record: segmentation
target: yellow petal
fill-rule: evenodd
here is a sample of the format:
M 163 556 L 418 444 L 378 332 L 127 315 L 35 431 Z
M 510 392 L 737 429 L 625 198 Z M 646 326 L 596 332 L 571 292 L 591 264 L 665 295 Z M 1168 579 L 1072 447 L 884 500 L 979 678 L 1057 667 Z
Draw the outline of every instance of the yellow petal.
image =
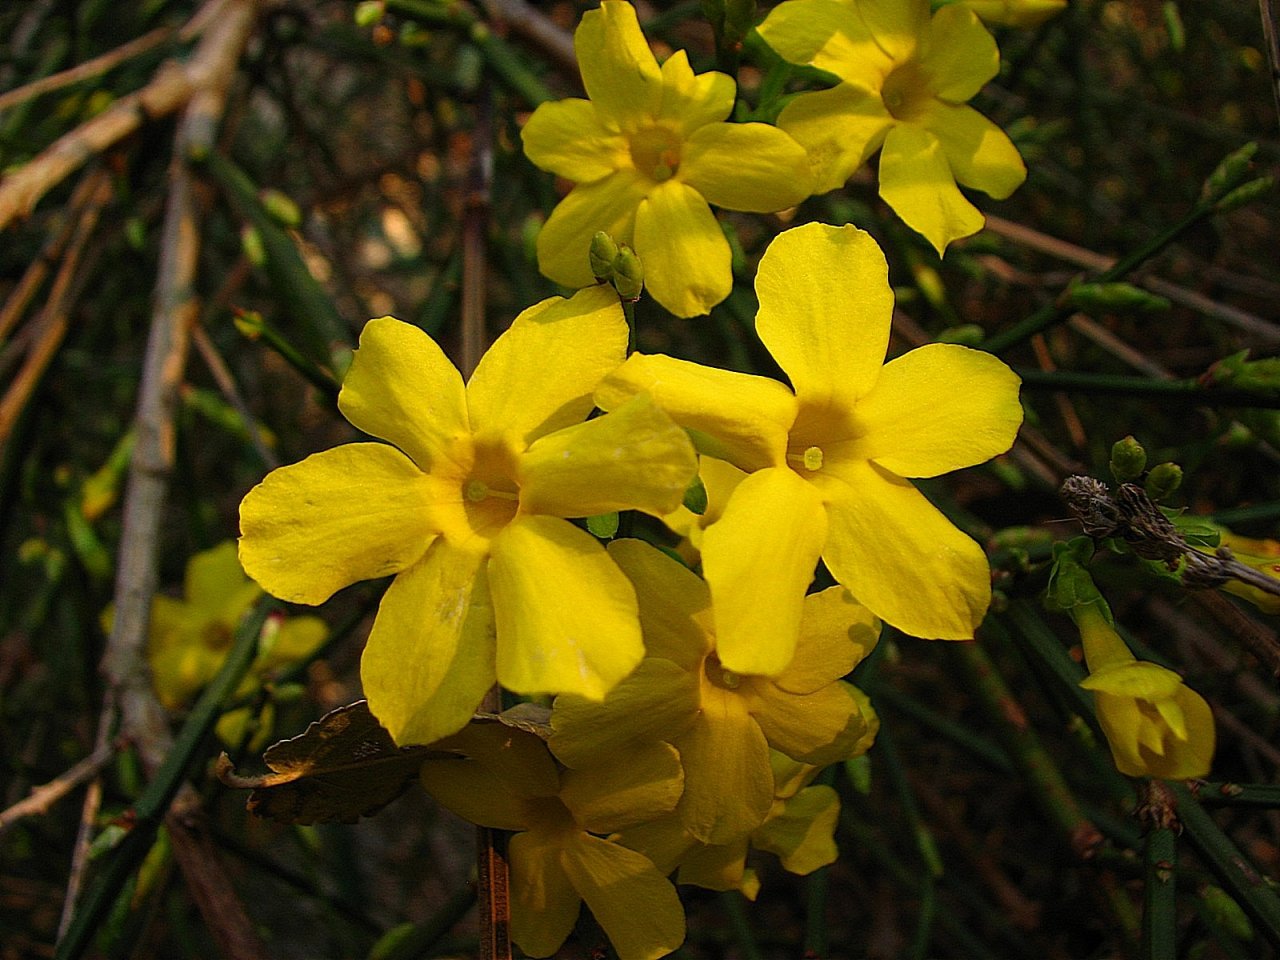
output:
M 254 662 L 253 671 L 259 674 L 298 663 L 312 656 L 328 638 L 328 626 L 321 618 L 310 616 L 293 616 L 285 619 L 269 637 L 265 630 L 259 652 Z
M 951 241 L 978 233 L 985 223 L 983 216 L 959 191 L 944 151 L 937 137 L 923 127 L 912 124 L 898 124 L 888 132 L 881 154 L 879 169 L 880 195 L 907 225 L 927 239 L 941 256 Z
M 995 40 L 972 11 L 959 4 L 951 4 L 938 10 L 931 20 L 919 57 L 920 66 L 929 77 L 929 84 L 936 96 L 951 103 L 965 103 L 999 72 L 999 53 Z
M 813 177 L 812 192 L 818 195 L 839 188 L 882 144 L 887 133 L 895 122 L 877 93 L 846 83 L 827 90 L 799 94 L 779 113 L 778 126 L 804 147 Z
M 755 282 L 760 305 L 756 323 L 759 336 L 792 383 L 800 402 L 808 407 L 847 406 L 874 386 L 884 360 L 893 306 L 893 294 L 888 284 L 886 260 L 871 235 L 851 226 L 835 227 L 814 223 L 786 231 L 772 241 L 761 261 Z
M 645 822 L 675 810 L 683 789 L 684 777 L 679 753 L 669 744 L 658 741 L 633 746 L 625 752 L 584 769 L 567 771 L 562 777 L 560 798 L 573 814 L 575 821 L 591 832 L 606 834 Z
M 858 603 L 846 589 L 838 586 L 805 596 L 800 631 L 795 655 L 785 671 L 778 675 L 775 682 L 780 689 L 797 694 L 811 693 L 847 674 L 873 649 L 878 640 L 881 627 L 880 621 L 865 607 Z
M 958 0 L 965 6 L 972 10 L 987 23 L 1006 26 L 1033 27 L 1037 26 L 1063 11 L 1067 5 L 1067 0 Z
M 465 390 L 472 428 L 479 444 L 491 438 L 508 438 L 517 453 L 540 436 L 584 420 L 593 407 L 592 393 L 603 376 L 623 362 L 629 332 L 615 293 L 606 286 L 583 289 L 568 299 L 553 297 L 523 311 L 512 324 L 486 351 Z
M 790 0 L 775 6 L 758 29 L 761 36 L 783 59 L 796 64 L 811 64 L 850 82 L 872 86 L 890 67 L 889 57 L 877 46 L 853 5 L 842 0 Z
M 550 838 L 530 833 L 521 833 L 510 839 L 507 857 L 510 865 L 511 916 L 510 923 L 511 937 L 524 953 L 534 957 L 549 957 L 557 951 L 571 932 L 579 914 L 581 900 L 560 863 L 560 845 Z
M 1080 683 L 1081 688 L 1105 692 L 1112 695 L 1144 699 L 1153 702 L 1173 696 L 1182 683 L 1181 677 L 1173 671 L 1148 661 L 1129 660 L 1112 663 L 1094 671 Z
M 679 947 L 685 936 L 685 919 L 682 905 L 672 884 L 642 855 L 619 845 L 584 833 L 577 836 L 562 849 L 561 862 L 566 873 L 617 951 L 619 957 L 628 960 L 659 960 Z
M 705 314 L 726 297 L 732 288 L 731 251 L 727 240 L 705 200 L 697 191 L 676 179 L 671 179 L 652 188 L 636 212 L 634 247 L 644 266 L 646 288 L 656 301 L 676 316 L 689 317 Z
M 557 205 L 537 236 L 536 247 L 539 269 L 546 277 L 563 286 L 574 288 L 587 287 L 595 283 L 588 256 L 591 239 L 597 231 L 606 231 L 619 243 L 632 243 L 636 211 L 652 184 L 646 177 L 629 167 L 592 182 L 579 184 Z
M 687 833 L 678 814 L 669 814 L 620 831 L 611 838 L 626 847 L 642 854 L 651 861 L 662 875 L 669 875 L 697 842 Z
M 713 626 L 710 591 L 705 581 L 680 563 L 644 541 L 633 539 L 621 539 L 609 543 L 608 552 L 635 588 L 647 657 L 671 661 L 685 671 L 700 671 L 702 660 L 713 647 L 710 633 Z
M 826 518 L 817 490 L 787 468 L 770 468 L 748 476 L 734 493 L 722 517 L 705 532 L 703 543 L 703 569 L 713 597 L 718 657 L 726 668 L 737 673 L 772 676 L 781 673 L 791 661 L 800 629 L 805 591 L 811 581 L 826 535 Z
M 752 846 L 778 855 L 785 870 L 798 875 L 806 875 L 819 868 L 833 863 L 839 855 L 833 838 L 840 810 L 839 797 L 830 786 L 818 785 L 806 788 L 788 801 L 778 815 L 773 816 L 752 835 Z
M 843 468 L 841 478 L 849 488 L 840 498 L 827 500 L 829 527 L 823 558 L 834 577 L 880 618 L 910 635 L 931 639 L 969 639 L 984 616 L 990 601 L 990 571 L 982 548 L 952 524 L 908 482 L 866 462 Z
M 550 778 L 554 790 L 555 768 L 543 745 L 534 736 L 506 728 L 496 732 L 490 730 L 496 723 L 478 727 L 479 737 L 471 730 L 456 743 L 450 738 L 440 744 L 441 749 L 458 748 L 457 757 L 425 759 L 418 775 L 424 787 L 438 803 L 473 823 L 498 829 L 521 830 L 528 826 L 528 792 L 524 785 Z
M 714 846 L 700 845 L 690 850 L 681 862 L 677 879 L 680 884 L 687 884 L 718 891 L 740 890 L 743 886 L 746 874 L 745 863 L 748 850 L 748 837 L 744 836 L 728 843 Z
M 810 194 L 810 168 L 805 149 L 783 131 L 763 123 L 728 124 L 718 123 L 705 126 L 689 136 L 684 148 L 678 177 L 695 189 L 710 203 L 732 210 L 768 213 L 798 204 Z
M 600 408 L 611 411 L 639 393 L 647 393 L 674 420 L 690 432 L 701 453 L 727 461 L 747 471 L 785 463 L 788 434 L 798 411 L 795 398 L 785 386 L 768 378 L 713 368 L 661 355 L 633 354 L 626 362 L 603 379 L 594 396 Z
M 624 129 L 630 129 L 653 116 L 662 100 L 662 78 L 660 68 L 640 29 L 634 8 L 628 3 L 617 0 L 605 0 L 598 9 L 585 12 L 574 36 L 574 45 L 585 89 L 604 120 Z
M 216 650 L 201 644 L 187 642 L 149 646 L 147 659 L 151 674 L 151 682 L 159 700 L 167 709 L 178 710 L 187 705 L 195 696 L 218 672 L 227 654 L 226 649 Z
M 626 139 L 615 129 L 610 129 L 600 122 L 595 105 L 585 99 L 571 98 L 540 104 L 521 130 L 521 139 L 525 155 L 538 167 L 575 182 L 593 182 L 631 163 Z
M 634 508 L 658 516 L 678 506 L 697 469 L 696 453 L 686 433 L 645 394 L 633 398 L 606 415 L 559 430 L 536 441 L 520 460 L 520 502 L 523 512 L 566 517 L 584 517 Z
M 429 743 L 455 732 L 466 724 L 495 678 L 492 605 L 485 584 L 483 554 L 464 551 L 438 539 L 419 563 L 397 576 L 383 598 L 361 660 L 361 680 L 371 711 L 399 744 Z
M 842 682 L 831 683 L 807 695 L 791 694 L 764 680 L 756 680 L 750 685 L 749 708 L 771 747 L 796 760 L 819 767 L 852 758 L 860 753 L 859 747 L 866 730 L 859 703 L 852 695 L 850 685 Z
M 663 88 L 661 104 L 655 117 L 658 121 L 669 126 L 685 137 L 704 125 L 726 120 L 732 110 L 736 95 L 736 85 L 730 76 L 717 72 L 709 72 L 695 75 L 689 65 L 686 51 L 682 49 L 672 54 L 661 66 Z
M 341 588 L 361 580 L 373 579 L 401 572 L 420 558 L 435 535 L 428 517 L 429 502 L 427 477 L 410 459 L 391 446 L 374 442 L 343 445 L 311 456 L 300 463 L 276 469 L 246 495 L 241 504 L 239 558 L 246 572 L 270 593 L 290 602 L 319 604 Z
M 972 108 L 935 102 L 928 106 L 920 119 L 920 124 L 930 131 L 940 143 L 953 176 L 958 183 L 984 192 L 996 199 L 1005 199 L 1026 179 L 1026 167 L 1017 149 L 1003 130 Z
M 1148 775 L 1148 768 L 1138 748 L 1142 727 L 1145 721 L 1135 699 L 1130 697 L 1116 696 L 1100 691 L 1094 691 L 1094 700 L 1097 717 L 1112 753 L 1113 759 L 1119 771 L 1130 776 Z
M 768 745 L 756 722 L 748 714 L 744 700 L 735 694 L 705 685 L 701 713 L 690 728 L 673 740 L 685 768 L 685 789 L 678 808 L 683 823 L 692 836 L 704 843 L 727 843 L 748 833 L 763 821 L 773 802 Z
M 987 353 L 952 344 L 930 344 L 911 351 L 885 365 L 873 390 L 860 400 L 855 416 L 865 432 L 854 448 L 859 459 L 871 459 L 890 472 L 905 477 L 929 477 L 981 463 L 1010 449 L 1024 414 L 1018 399 L 1020 379 L 1001 360 Z
M 339 396 L 339 409 L 352 424 L 369 435 L 388 441 L 403 450 L 425 473 L 442 463 L 467 465 L 469 428 L 461 375 L 436 343 L 421 329 L 388 316 L 366 323 Z
M 930 13 L 930 0 L 858 0 L 855 9 L 874 39 L 876 45 L 896 61 L 900 62 L 915 56 L 919 39 L 926 31 Z
M 549 744 L 553 754 L 568 768 L 577 768 L 598 764 L 623 755 L 636 743 L 652 742 L 677 735 L 691 723 L 698 709 L 700 676 L 683 669 L 668 660 L 647 657 L 633 672 L 616 686 L 602 702 L 591 701 L 579 696 L 563 695 L 556 699 L 551 716 L 552 734 Z
M 634 589 L 595 538 L 562 519 L 547 517 L 523 517 L 510 524 L 493 540 L 489 574 L 496 615 L 498 642 L 498 678 L 503 685 L 519 694 L 574 693 L 598 700 L 639 664 L 643 654 Z

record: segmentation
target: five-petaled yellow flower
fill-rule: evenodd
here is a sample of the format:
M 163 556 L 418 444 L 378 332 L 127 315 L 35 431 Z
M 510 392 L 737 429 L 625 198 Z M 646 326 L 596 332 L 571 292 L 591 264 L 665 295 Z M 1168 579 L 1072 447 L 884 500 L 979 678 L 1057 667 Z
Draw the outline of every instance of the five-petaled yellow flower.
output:
M 370 709 L 399 743 L 434 741 L 463 727 L 493 680 L 524 694 L 570 691 L 598 699 L 636 666 L 643 654 L 634 590 L 596 539 L 567 520 L 631 508 L 662 516 L 677 506 L 697 467 L 688 436 L 647 398 L 590 421 L 592 390 L 624 358 L 628 331 L 615 294 L 607 287 L 592 287 L 567 300 L 554 297 L 524 311 L 487 351 L 467 385 L 439 347 L 422 330 L 389 317 L 368 322 L 339 397 L 339 409 L 354 426 L 389 443 L 349 443 L 272 472 L 242 503 L 240 557 L 247 572 L 271 593 L 289 601 L 316 604 L 355 581 L 395 575 L 380 606 L 360 667 Z
M 727 296 L 732 286 L 731 249 L 708 204 L 739 211 L 773 212 L 795 205 L 810 194 L 810 175 L 804 149 L 779 129 L 762 123 L 726 123 L 737 94 L 733 79 L 721 73 L 694 74 L 682 49 L 659 66 L 640 30 L 633 6 L 620 0 L 604 0 L 599 9 L 586 12 L 575 34 L 575 46 L 588 99 L 571 99 L 541 104 L 521 131 L 525 153 L 533 163 L 577 184 L 549 216 L 537 239 L 538 264 L 545 275 L 566 287 L 583 287 L 593 282 L 586 255 L 592 236 L 601 230 L 632 246 L 644 264 L 647 288 L 657 302 L 681 318 L 704 314 Z
M 794 387 L 761 377 L 719 370 L 663 356 L 635 355 L 603 381 L 595 397 L 605 410 L 646 392 L 692 433 L 701 451 L 751 472 L 733 492 L 720 518 L 702 532 L 700 556 L 714 602 L 718 656 L 726 668 L 742 674 L 776 675 L 790 663 L 805 593 L 819 558 L 856 599 L 884 621 L 920 638 L 971 638 L 990 601 L 989 570 L 983 548 L 953 526 L 906 478 L 927 478 L 979 463 L 1009 449 L 1022 418 L 1017 375 L 991 354 L 956 345 L 928 344 L 884 364 L 893 302 L 884 257 L 871 236 L 856 228 L 811 224 L 784 232 L 771 243 L 759 265 L 757 333 Z
M 463 759 L 427 759 L 420 771 L 423 785 L 440 803 L 474 823 L 515 832 L 507 849 L 511 873 L 511 937 L 524 952 L 538 958 L 554 954 L 572 930 L 584 900 L 623 960 L 657 960 L 675 950 L 685 939 L 684 911 L 672 883 L 645 856 L 597 834 L 609 834 L 672 811 L 679 797 L 683 781 L 679 755 L 666 743 L 651 743 L 587 769 L 560 771 L 543 741 L 533 734 L 494 723 L 474 723 L 436 746 L 463 754 Z
M 842 679 L 869 653 L 878 639 L 880 623 L 840 586 L 804 597 L 799 639 L 787 638 L 796 651 L 788 667 L 774 678 L 741 674 L 726 669 L 717 656 L 710 597 L 706 583 L 674 559 L 640 540 L 619 540 L 608 549 L 637 590 L 647 658 L 599 704 L 568 695 L 557 698 L 552 714 L 551 752 L 573 769 L 625 753 L 634 745 L 658 738 L 678 748 L 685 771 L 685 786 L 677 813 L 692 839 L 710 844 L 725 844 L 743 838 L 765 820 L 775 799 L 770 762 L 771 747 L 798 761 L 825 766 L 861 754 L 870 746 L 869 730 L 874 716 L 862 694 Z
M 1138 661 L 1108 621 L 1100 605 L 1092 603 L 1075 606 L 1069 610 L 1079 629 L 1090 674 L 1080 685 L 1093 692 L 1098 721 L 1111 749 L 1117 769 L 1126 775 L 1176 779 L 1204 777 L 1210 769 L 1215 746 L 1215 727 L 1211 709 L 1200 695 L 1186 686 L 1177 673 L 1149 661 Z
M 878 148 L 880 197 L 913 229 L 925 236 L 941 255 L 951 241 L 978 232 L 985 222 L 981 213 L 960 193 L 957 182 L 1003 200 L 1024 181 L 1027 171 L 1015 147 L 1001 129 L 966 104 L 999 70 L 999 53 L 994 40 L 973 11 L 959 4 L 946 5 L 931 16 L 929 0 L 788 0 L 776 6 L 759 29 L 765 40 L 787 61 L 815 66 L 836 75 L 841 82 L 832 89 L 799 95 L 782 110 L 777 123 L 808 149 L 815 176 L 815 193 L 839 188 Z

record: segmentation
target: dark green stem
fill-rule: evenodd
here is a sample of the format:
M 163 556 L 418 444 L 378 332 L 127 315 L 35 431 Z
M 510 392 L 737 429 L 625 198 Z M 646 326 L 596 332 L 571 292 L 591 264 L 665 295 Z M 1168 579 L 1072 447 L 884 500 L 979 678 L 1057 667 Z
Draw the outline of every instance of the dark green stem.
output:
M 1032 390 L 1077 391 L 1095 394 L 1155 397 L 1163 401 L 1172 401 L 1212 406 L 1231 406 L 1280 409 L 1280 394 L 1273 390 L 1255 390 L 1236 388 L 1204 386 L 1195 378 L 1171 380 L 1157 380 L 1130 376 L 1059 371 L 1050 372 L 1024 368 L 1015 368 L 1025 387 Z
M 1177 954 L 1177 917 L 1175 900 L 1177 855 L 1175 834 L 1171 827 L 1154 826 L 1147 834 L 1145 845 L 1145 875 L 1143 924 L 1142 931 L 1144 960 L 1174 960 Z
M 1213 212 L 1217 203 L 1215 199 L 1200 201 L 1179 221 L 1092 279 L 1092 282 L 1105 283 L 1122 279 L 1140 265 L 1159 253 L 1181 235 Z M 1067 319 L 1078 311 L 1074 306 L 1055 300 L 1011 328 L 989 338 L 979 345 L 981 349 L 994 353 L 1000 353 Z

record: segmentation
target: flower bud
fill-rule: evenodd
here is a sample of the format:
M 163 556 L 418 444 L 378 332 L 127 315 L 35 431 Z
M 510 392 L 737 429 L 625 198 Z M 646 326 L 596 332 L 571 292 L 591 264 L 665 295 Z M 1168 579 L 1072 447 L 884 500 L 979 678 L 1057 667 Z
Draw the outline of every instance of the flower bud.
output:
M 1147 460 L 1146 452 L 1133 436 L 1129 435 L 1117 442 L 1112 446 L 1109 468 L 1116 481 L 1120 483 L 1126 483 L 1138 480 L 1145 469 Z
M 1257 142 L 1251 142 L 1225 157 L 1206 180 L 1202 188 L 1201 199 L 1206 200 L 1221 198 L 1241 184 L 1252 168 L 1252 159 L 1258 148 Z
M 619 251 L 617 245 L 609 234 L 603 231 L 598 231 L 593 236 L 590 245 L 588 255 L 593 276 L 600 282 L 608 282 L 612 280 L 614 275 L 614 261 Z
M 1127 283 L 1115 282 L 1111 283 L 1083 283 L 1072 286 L 1064 294 L 1063 303 L 1087 312 L 1137 311 L 1144 312 L 1164 311 L 1170 308 L 1170 302 L 1166 299 Z
M 1219 200 L 1215 206 L 1216 213 L 1224 213 L 1246 205 L 1271 190 L 1275 182 L 1274 178 L 1270 176 L 1264 176 L 1244 184 L 1229 192 Z
M 1144 489 L 1153 501 L 1158 501 L 1170 495 L 1178 489 L 1182 481 L 1182 469 L 1177 463 L 1166 462 L 1157 465 L 1151 469 L 1144 484 Z
M 639 299 L 644 285 L 644 275 L 643 266 L 639 257 L 631 248 L 623 245 L 613 261 L 613 283 L 621 300 L 634 301 Z

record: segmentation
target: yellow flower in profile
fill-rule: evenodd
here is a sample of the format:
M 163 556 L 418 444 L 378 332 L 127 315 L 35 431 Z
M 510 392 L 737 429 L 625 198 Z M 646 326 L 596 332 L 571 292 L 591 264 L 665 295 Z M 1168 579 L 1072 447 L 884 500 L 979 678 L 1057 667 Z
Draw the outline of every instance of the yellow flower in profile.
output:
M 786 668 L 773 677 L 739 674 L 725 668 L 717 654 L 708 584 L 659 549 L 638 540 L 618 540 L 608 550 L 636 588 L 646 646 L 646 659 L 599 704 L 568 695 L 557 698 L 552 713 L 550 747 L 557 758 L 571 768 L 587 767 L 653 739 L 669 741 L 680 753 L 686 779 L 677 814 L 693 839 L 721 845 L 745 836 L 764 821 L 775 798 L 769 748 L 806 763 L 824 765 L 857 756 L 870 747 L 869 727 L 872 722 L 868 701 L 843 678 L 875 647 L 881 624 L 840 586 L 804 597 L 798 644 L 794 636 L 769 638 L 769 642 L 795 652 Z
M 1067 6 L 1067 0 L 952 0 L 955 4 L 968 8 L 978 15 L 984 22 L 997 25 L 1029 28 L 1040 25 L 1065 10 Z
M 1174 672 L 1151 662 L 1137 660 L 1109 621 L 1098 603 L 1073 606 L 1070 611 L 1081 634 L 1089 675 L 1080 685 L 1093 692 L 1098 720 L 1110 747 L 1117 769 L 1126 775 L 1176 779 L 1201 778 L 1209 773 L 1215 746 L 1215 725 L 1210 707 Z
M 560 771 L 543 741 L 535 735 L 497 723 L 476 723 L 435 746 L 462 754 L 461 759 L 432 759 L 424 762 L 420 774 L 423 785 L 441 804 L 475 824 L 516 832 L 509 844 L 512 938 L 529 956 L 547 957 L 555 953 L 572 930 L 584 900 L 623 960 L 657 960 L 679 947 L 686 935 L 683 908 L 672 884 L 646 857 L 603 836 L 672 811 L 680 795 L 683 783 L 679 755 L 666 743 L 651 743 L 588 769 Z
M 551 298 L 523 312 L 486 352 L 467 385 L 436 343 L 418 328 L 389 317 L 368 322 L 339 397 L 339 409 L 354 426 L 388 443 L 349 443 L 272 472 L 241 504 L 240 558 L 249 574 L 276 597 L 315 605 L 354 581 L 395 576 L 382 601 L 362 658 L 361 676 L 370 709 L 399 743 L 430 742 L 461 729 L 495 679 L 520 694 L 572 691 L 597 700 L 636 666 L 643 654 L 634 590 L 596 539 L 568 519 L 633 508 L 660 516 L 676 508 L 697 468 L 688 436 L 647 398 L 590 421 L 593 388 L 626 355 L 627 327 L 615 294 L 607 287 L 591 287 L 569 299 Z
M 714 369 L 668 357 L 635 354 L 602 382 L 595 397 L 603 409 L 615 408 L 640 393 L 649 395 L 693 435 L 703 454 L 727 461 L 750 474 L 733 490 L 721 516 L 701 533 L 702 566 L 714 603 L 717 654 L 726 668 L 742 674 L 776 675 L 789 665 L 806 591 L 820 556 L 836 580 L 877 617 L 915 637 L 969 639 L 990 602 L 990 572 L 982 547 L 953 526 L 907 479 L 932 477 L 979 463 L 1009 449 L 1022 419 L 1018 377 L 994 355 L 956 345 L 930 343 L 885 364 L 893 302 L 885 259 L 871 236 L 855 228 L 811 224 L 784 232 L 771 242 L 757 270 L 757 333 L 793 386 L 766 378 Z
M 708 204 L 739 211 L 768 213 L 793 206 L 809 195 L 810 177 L 804 150 L 780 129 L 761 123 L 727 123 L 737 93 L 733 78 L 721 73 L 694 74 L 682 49 L 659 66 L 640 29 L 633 6 L 620 0 L 605 0 L 598 9 L 585 12 L 573 39 L 588 99 L 573 98 L 539 105 L 521 132 L 525 153 L 534 164 L 577 184 L 553 211 L 536 240 L 540 271 L 565 287 L 583 287 L 593 282 L 587 254 L 593 234 L 601 230 L 632 246 L 644 264 L 647 288 L 656 301 L 679 317 L 705 314 L 732 289 L 731 249 Z
M 152 599 L 146 652 L 156 696 L 167 709 L 176 710 L 187 706 L 218 672 L 230 650 L 238 624 L 262 594 L 262 589 L 246 577 L 237 558 L 235 542 L 227 541 L 192 556 L 186 566 L 182 599 L 157 594 Z M 313 615 L 271 619 L 264 627 L 256 657 L 236 695 L 247 696 L 264 677 L 282 667 L 298 663 L 314 653 L 328 636 L 328 628 L 323 621 Z M 103 626 L 109 633 L 114 613 L 110 607 L 103 613 Z
M 999 200 L 1009 196 L 1026 178 L 1025 164 L 1004 131 L 966 104 L 999 70 L 999 52 L 994 40 L 973 11 L 953 2 L 930 16 L 930 0 L 787 0 L 773 9 L 758 31 L 786 61 L 812 65 L 835 75 L 841 82 L 832 89 L 798 95 L 780 113 L 777 124 L 805 146 L 814 168 L 816 193 L 838 188 L 879 148 L 879 189 L 881 197 L 910 227 L 926 237 L 941 255 L 952 241 L 978 232 L 985 218 L 961 193 L 957 184 L 980 190 Z

